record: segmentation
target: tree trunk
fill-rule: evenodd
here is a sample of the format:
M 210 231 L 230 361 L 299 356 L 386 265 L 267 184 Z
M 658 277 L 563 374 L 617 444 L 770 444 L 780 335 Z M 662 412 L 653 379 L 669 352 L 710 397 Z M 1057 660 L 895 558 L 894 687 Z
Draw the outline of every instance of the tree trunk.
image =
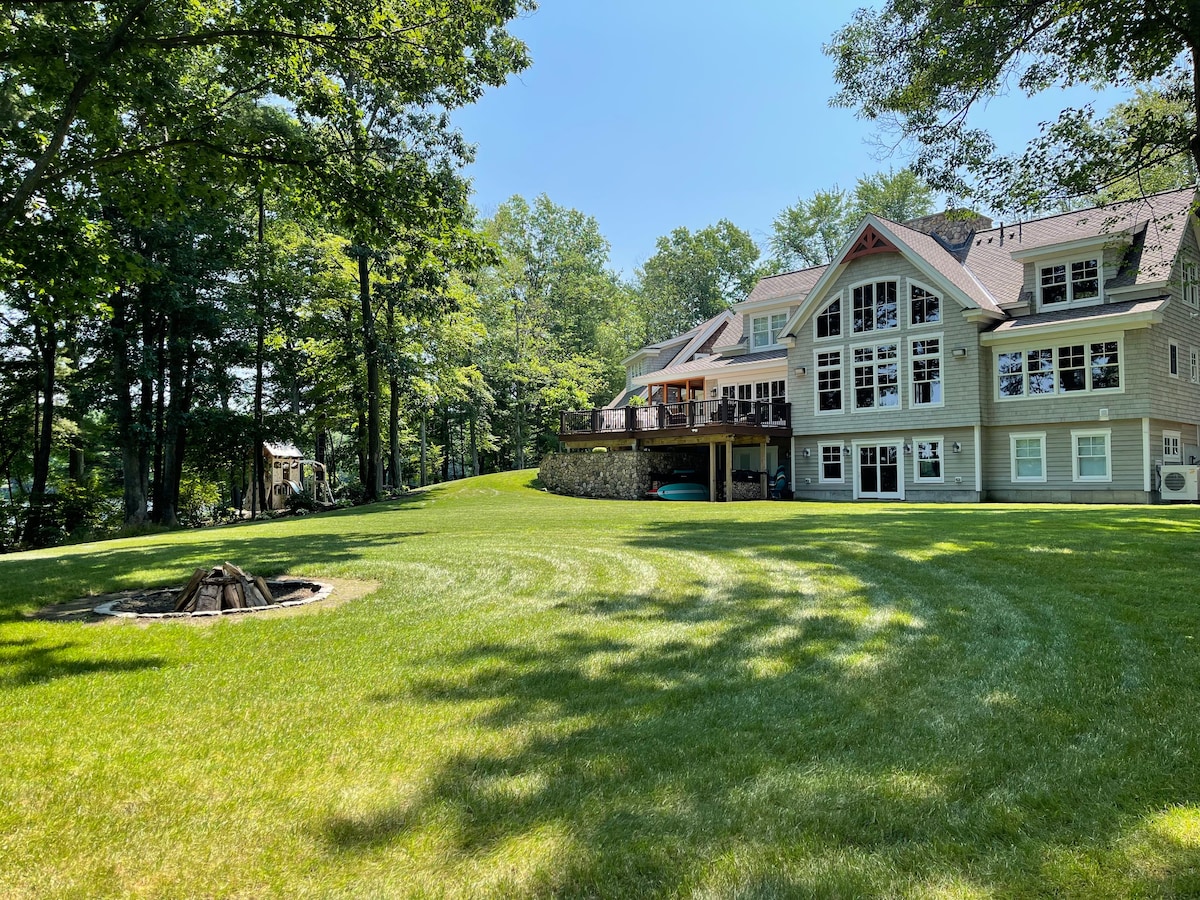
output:
M 393 488 L 399 490 L 403 485 L 403 472 L 401 460 L 399 431 L 400 411 L 399 379 L 393 374 L 389 380 L 390 399 L 389 406 L 389 441 Z
M 380 417 L 380 379 L 377 340 L 371 303 L 369 253 L 366 246 L 358 247 L 358 266 L 364 354 L 367 379 L 367 479 L 364 483 L 366 502 L 379 500 L 382 493 L 382 439 Z
M 166 328 L 163 315 L 157 319 L 156 382 L 157 388 L 154 409 L 153 478 L 152 521 L 159 524 L 173 524 L 166 521 L 163 508 L 166 503 L 164 494 L 165 414 L 167 375 L 167 365 Z
M 123 491 L 124 521 L 126 525 L 140 525 L 146 521 L 147 505 L 146 493 L 141 478 L 141 442 L 138 435 L 131 394 L 135 378 L 128 353 L 134 337 L 128 318 L 128 302 L 124 288 L 118 288 L 112 299 L 112 324 L 110 332 L 115 398 L 115 412 L 121 456 Z
M 170 390 L 170 402 L 165 414 L 163 449 L 163 464 L 160 477 L 161 485 L 159 492 L 164 507 L 157 521 L 169 526 L 177 526 L 183 455 L 185 448 L 185 421 L 190 405 L 191 383 L 190 372 L 194 359 L 194 345 L 184 333 L 178 317 L 172 317 L 170 338 L 168 371 Z
M 47 322 L 34 325 L 36 351 L 39 358 L 40 376 L 38 388 L 41 395 L 41 413 L 35 435 L 32 484 L 29 499 L 29 516 L 26 522 L 25 542 L 39 547 L 43 543 L 42 533 L 46 520 L 46 492 L 52 448 L 55 382 L 55 368 L 57 344 L 57 328 L 51 317 Z
M 257 239 L 259 254 L 256 267 L 256 315 L 255 373 L 253 423 L 254 444 L 253 451 L 253 498 L 251 504 L 252 519 L 265 510 L 265 480 L 263 450 L 264 433 L 263 412 L 263 391 L 266 305 L 262 255 L 265 247 L 265 199 L 261 186 L 258 193 Z
M 450 425 L 450 415 L 448 407 L 443 407 L 443 440 L 442 463 L 442 482 L 450 481 L 450 467 L 452 448 L 452 437 Z
M 476 476 L 480 474 L 479 467 L 479 459 L 477 433 L 477 410 L 473 405 L 470 412 L 469 428 L 471 451 L 471 467 L 472 475 Z
M 142 343 L 139 370 L 140 393 L 136 429 L 139 445 L 138 475 L 141 493 L 148 499 L 152 497 L 150 477 L 154 432 L 154 398 L 155 340 L 152 296 L 147 296 L 148 290 L 144 284 L 139 290 L 139 299 L 141 306 Z
M 422 409 L 420 424 L 420 486 L 425 487 L 428 482 L 427 468 L 428 464 L 427 451 L 427 411 L 423 407 Z

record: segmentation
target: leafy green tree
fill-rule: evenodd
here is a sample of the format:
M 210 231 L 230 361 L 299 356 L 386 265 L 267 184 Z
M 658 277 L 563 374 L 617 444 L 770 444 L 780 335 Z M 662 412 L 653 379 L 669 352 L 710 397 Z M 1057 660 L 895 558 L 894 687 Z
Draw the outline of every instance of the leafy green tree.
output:
M 896 172 L 878 172 L 872 175 L 864 175 L 858 179 L 850 204 L 851 227 L 856 226 L 861 219 L 869 213 L 900 223 L 928 215 L 934 211 L 934 192 L 910 169 L 906 168 Z
M 624 380 L 620 361 L 630 350 L 639 329 L 631 291 L 608 267 L 609 246 L 594 218 L 556 204 L 543 194 L 531 203 L 518 196 L 506 201 L 483 226 L 484 232 L 498 246 L 502 261 L 478 280 L 483 302 L 481 317 L 488 329 L 488 345 L 484 352 L 485 374 L 494 398 L 493 424 L 505 438 L 501 444 L 507 462 L 520 469 L 530 454 L 546 448 L 557 432 L 559 411 L 574 406 L 586 406 L 606 401 Z
M 112 2 L 29 3 L 12 12 L 0 37 L 0 56 L 6 73 L 0 93 L 0 116 L 7 139 L 0 151 L 0 232 L 53 185 L 86 183 L 97 171 L 119 169 L 133 160 L 163 160 L 181 152 L 299 167 L 318 173 L 337 159 L 306 133 L 333 117 L 366 122 L 370 107 L 361 101 L 386 92 L 408 104 L 453 108 L 475 100 L 485 85 L 496 85 L 528 63 L 524 46 L 505 32 L 504 24 L 528 5 L 520 0 L 489 0 L 447 4 L 429 0 L 319 0 L 302 4 L 277 2 L 242 4 L 205 0 L 188 4 L 119 0 Z M 292 108 L 303 130 L 280 132 L 242 114 L 257 102 Z
M 819 190 L 808 200 L 801 200 L 781 212 L 774 222 L 770 245 L 774 261 L 780 269 L 794 269 L 827 264 L 865 215 L 872 213 L 899 223 L 926 215 L 933 211 L 933 192 L 909 168 L 898 171 L 880 172 L 859 177 L 853 192 L 849 195 L 835 186 L 832 190 Z
M 1197 55 L 1200 50 L 1200 8 L 1188 0 L 1135 4 L 1105 0 L 1044 0 L 1015 4 L 946 3 L 939 0 L 889 0 L 878 9 L 862 8 L 834 35 L 825 50 L 833 59 L 840 89 L 832 101 L 888 128 L 899 143 L 912 150 L 912 168 L 931 185 L 954 196 L 974 196 L 996 211 L 1025 211 L 1044 207 L 1057 199 L 1086 196 L 1184 152 L 1200 167 L 1200 138 L 1196 130 Z M 1091 106 L 1063 110 L 1018 156 L 999 156 L 994 137 L 971 123 L 971 111 L 1014 87 L 1028 95 L 1078 84 L 1142 88 L 1166 85 L 1177 94 L 1188 115 L 1147 115 L 1127 119 L 1118 130 L 1096 127 L 1102 118 Z
M 804 268 L 828 263 L 833 257 L 853 225 L 849 202 L 845 192 L 835 187 L 831 190 L 817 190 L 809 200 L 802 199 L 782 211 L 773 222 L 773 232 L 768 242 L 773 256 L 783 270 Z
M 1120 153 L 1138 162 L 1131 174 L 1104 186 L 1090 201 L 1101 203 L 1109 203 L 1197 184 L 1197 167 L 1191 154 L 1181 151 L 1165 156 L 1162 145 L 1156 143 L 1149 146 L 1132 143 L 1137 140 L 1137 136 L 1151 131 L 1150 122 L 1157 122 L 1163 130 L 1173 127 L 1182 132 L 1190 132 L 1194 127 L 1194 113 L 1186 85 L 1167 83 L 1152 89 L 1138 89 L 1130 100 L 1115 106 L 1097 128 L 1102 132 L 1100 139 L 1119 146 L 1128 141 Z
M 759 263 L 760 250 L 749 234 L 725 219 L 694 233 L 683 226 L 656 240 L 656 252 L 638 271 L 639 301 L 644 322 L 643 342 L 660 340 L 690 328 L 729 308 L 745 297 L 765 270 Z

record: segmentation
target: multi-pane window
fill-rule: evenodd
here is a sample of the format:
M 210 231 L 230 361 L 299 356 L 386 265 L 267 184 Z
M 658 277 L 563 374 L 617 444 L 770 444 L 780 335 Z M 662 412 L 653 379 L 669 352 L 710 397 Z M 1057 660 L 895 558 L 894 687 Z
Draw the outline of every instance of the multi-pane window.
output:
M 1181 458 L 1181 436 L 1179 432 L 1165 432 L 1163 434 L 1163 458 L 1164 462 L 1178 462 Z
M 1010 436 L 1011 462 L 1011 480 L 1015 482 L 1025 481 L 1042 482 L 1046 481 L 1045 454 L 1045 433 L 1037 434 L 1014 434 Z
M 896 408 L 900 407 L 899 384 L 899 363 L 898 344 L 884 344 L 882 345 L 854 348 L 853 352 L 854 372 L 854 407 L 858 409 L 879 408 Z
M 940 297 L 920 286 L 915 284 L 910 286 L 910 323 L 914 325 L 929 324 L 940 322 Z
M 762 348 L 776 344 L 780 333 L 786 323 L 787 313 L 779 313 L 766 316 L 753 317 L 752 322 L 752 340 L 754 348 Z
M 856 286 L 852 292 L 852 326 L 854 334 L 894 328 L 898 326 L 897 303 L 897 283 L 893 281 L 883 281 Z
M 1194 308 L 1200 308 L 1200 270 L 1195 262 L 1184 262 L 1183 269 L 1182 295 L 1185 303 Z
M 1099 269 L 1099 259 L 1094 258 L 1044 266 L 1039 269 L 1039 283 L 1042 305 L 1079 303 L 1097 298 L 1100 294 Z
M 1190 381 L 1194 384 L 1200 383 L 1200 351 L 1196 347 L 1190 348 L 1189 358 Z
M 1112 340 L 1048 348 L 1006 351 L 997 354 L 997 382 L 999 398 L 1010 398 L 1071 393 L 1081 391 L 1115 390 L 1121 388 L 1120 350 L 1119 342 Z
M 1073 457 L 1073 477 L 1075 481 L 1111 481 L 1110 456 L 1109 448 L 1110 442 L 1110 430 L 1102 431 L 1072 431 Z
M 942 471 L 942 442 L 938 440 L 914 440 L 914 450 L 916 470 L 915 477 L 917 481 L 941 482 L 943 478 Z
M 840 351 L 833 351 L 817 353 L 817 413 L 841 412 L 843 408 L 842 391 L 842 355 Z
M 1170 343 L 1168 355 L 1168 368 L 1170 377 L 1179 377 L 1179 347 L 1174 343 Z
M 927 405 L 937 406 L 942 404 L 941 358 L 940 338 L 914 340 L 911 344 L 911 401 L 914 406 Z
M 841 297 L 839 296 L 826 305 L 818 314 L 816 318 L 816 339 L 841 336 Z
M 843 450 L 841 445 L 835 444 L 822 444 L 819 449 L 821 455 L 819 480 L 824 483 L 833 482 L 841 483 L 844 479 L 843 474 Z

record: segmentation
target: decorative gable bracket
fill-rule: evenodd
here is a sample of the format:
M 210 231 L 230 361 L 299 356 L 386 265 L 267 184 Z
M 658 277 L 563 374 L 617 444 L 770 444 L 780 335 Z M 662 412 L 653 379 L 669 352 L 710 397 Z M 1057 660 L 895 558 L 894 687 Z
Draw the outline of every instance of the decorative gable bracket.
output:
M 900 253 L 899 249 L 885 238 L 871 225 L 867 225 L 860 236 L 843 258 L 844 263 L 860 257 L 878 253 Z

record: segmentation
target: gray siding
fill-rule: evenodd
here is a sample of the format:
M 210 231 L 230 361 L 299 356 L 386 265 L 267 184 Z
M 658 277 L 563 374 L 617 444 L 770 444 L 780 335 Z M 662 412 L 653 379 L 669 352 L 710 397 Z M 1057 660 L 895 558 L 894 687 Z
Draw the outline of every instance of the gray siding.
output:
M 820 302 L 820 307 L 840 291 L 842 295 L 842 337 L 830 340 L 815 341 L 812 314 L 799 326 L 795 344 L 788 356 L 789 399 L 793 402 L 793 430 L 798 436 L 829 435 L 852 432 L 950 428 L 979 422 L 981 369 L 977 326 L 965 320 L 961 306 L 942 289 L 899 254 L 887 253 L 868 256 L 852 261 Z M 871 343 L 898 343 L 900 352 L 901 408 L 853 410 L 853 348 Z M 899 328 L 854 335 L 850 326 L 851 286 L 869 280 L 897 280 Z M 941 335 L 943 405 L 939 407 L 912 407 L 912 382 L 911 341 L 923 337 Z M 842 354 L 843 413 L 832 415 L 815 415 L 817 377 L 814 353 L 841 348 Z M 942 294 L 942 321 L 934 325 L 909 326 L 908 289 L 912 280 Z M 955 358 L 952 353 L 955 347 L 967 349 L 966 358 Z M 797 375 L 798 367 L 806 368 L 806 375 Z
M 825 483 L 821 481 L 821 444 L 835 444 L 852 448 L 857 444 L 902 444 L 912 447 L 919 440 L 940 440 L 942 445 L 941 482 L 917 481 L 917 453 L 901 453 L 900 460 L 905 499 L 918 502 L 977 501 L 975 470 L 975 440 L 973 428 L 922 428 L 917 430 L 881 432 L 851 432 L 796 438 L 794 459 L 796 475 L 794 488 L 797 498 L 819 500 L 849 500 L 853 498 L 857 474 L 856 470 L 857 458 L 854 453 L 842 456 L 842 483 Z M 955 453 L 952 446 L 957 442 L 961 449 Z M 810 451 L 809 457 L 804 455 L 805 448 Z
M 1033 500 L 1050 502 L 1146 502 L 1149 498 L 1144 490 L 1145 478 L 1142 419 L 1063 424 L 1055 423 L 985 428 L 983 467 L 985 500 Z M 1106 482 L 1076 480 L 1074 475 L 1072 431 L 1107 431 L 1109 435 L 1111 480 Z M 1012 478 L 1011 435 L 1045 433 L 1045 483 L 1017 481 Z

